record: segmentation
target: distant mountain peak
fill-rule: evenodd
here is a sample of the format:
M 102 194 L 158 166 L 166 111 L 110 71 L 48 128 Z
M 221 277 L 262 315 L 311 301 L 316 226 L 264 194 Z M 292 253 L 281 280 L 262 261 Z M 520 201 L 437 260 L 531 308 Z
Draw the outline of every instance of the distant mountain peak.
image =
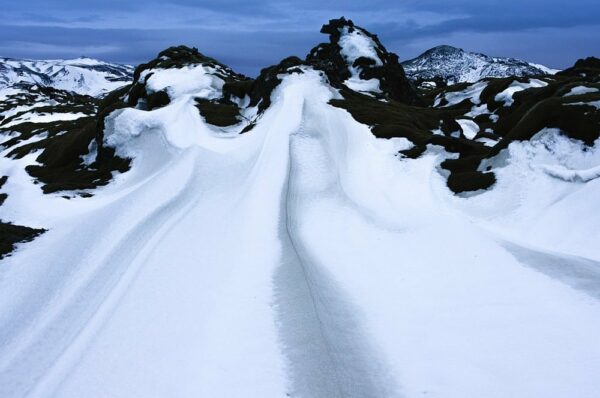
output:
M 415 58 L 402 63 L 408 76 L 414 80 L 432 80 L 441 79 L 449 83 L 468 82 L 475 82 L 487 77 L 529 76 L 554 74 L 559 71 L 547 67 L 513 58 L 503 57 L 493 57 L 480 53 L 466 51 L 462 49 L 448 45 L 442 45 L 431 48 Z
M 462 53 L 466 52 L 463 49 L 448 45 L 445 44 L 443 45 L 436 46 L 426 51 L 424 54 L 430 54 L 428 55 L 437 54 L 447 54 L 458 53 Z

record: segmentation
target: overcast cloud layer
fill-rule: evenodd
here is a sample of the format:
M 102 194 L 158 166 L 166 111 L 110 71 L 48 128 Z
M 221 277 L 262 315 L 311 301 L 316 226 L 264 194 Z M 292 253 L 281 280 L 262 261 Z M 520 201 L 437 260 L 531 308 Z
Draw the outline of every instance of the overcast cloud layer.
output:
M 316 44 L 327 39 L 318 30 L 326 21 L 343 15 L 378 35 L 387 48 L 399 54 L 401 59 L 409 59 L 436 45 L 447 44 L 496 56 L 511 56 L 560 68 L 568 67 L 578 58 L 600 54 L 600 0 L 551 1 L 531 0 L 452 0 L 374 0 L 357 2 L 308 0 L 303 2 L 279 0 L 246 1 L 136 0 L 29 0 L 3 2 L 0 26 L 0 56 L 27 58 L 64 58 L 85 55 L 110 61 L 135 64 L 151 59 L 161 50 L 172 45 L 183 44 L 198 47 L 201 52 L 218 59 L 245 74 L 256 75 L 261 68 L 272 64 L 289 55 L 303 56 Z

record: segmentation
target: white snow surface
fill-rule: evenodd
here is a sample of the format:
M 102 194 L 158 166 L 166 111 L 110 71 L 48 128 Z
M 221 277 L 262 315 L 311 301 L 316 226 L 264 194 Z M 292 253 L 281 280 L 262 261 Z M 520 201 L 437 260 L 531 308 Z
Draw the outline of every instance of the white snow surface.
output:
M 529 79 L 528 82 L 524 82 L 516 81 L 512 82 L 506 89 L 499 93 L 495 97 L 496 102 L 502 102 L 505 107 L 511 106 L 514 102 L 513 97 L 515 93 L 526 90 L 532 88 L 538 88 L 547 86 L 549 84 L 547 82 L 537 79 Z
M 473 120 L 469 119 L 457 119 L 456 121 L 461 127 L 463 133 L 466 138 L 471 140 L 475 138 L 475 137 L 479 131 L 479 126 Z
M 549 75 L 554 75 L 561 71 L 561 69 L 557 69 L 548 67 L 544 65 L 530 62 L 528 62 L 529 65 L 540 70 Z
M 570 182 L 547 175 L 548 166 L 559 165 L 570 170 L 587 170 L 600 166 L 600 142 L 588 151 L 555 131 L 542 131 L 533 142 L 510 144 L 510 157 L 501 158 L 495 188 L 467 198 L 450 194 L 438 169 L 443 154 L 431 150 L 419 159 L 402 160 L 394 155 L 409 142 L 377 139 L 345 111 L 327 104 L 335 94 L 320 74 L 306 67 L 304 73 L 287 75 L 272 96 L 272 104 L 248 134 L 222 135 L 206 124 L 194 106 L 194 96 L 212 95 L 213 79 L 198 79 L 208 85 L 180 95 L 166 107 L 151 111 L 129 109 L 113 112 L 105 130 L 106 142 L 133 158 L 132 169 L 88 198 L 65 199 L 60 195 L 43 195 L 23 168 L 35 161 L 36 153 L 17 160 L 0 157 L 0 170 L 10 178 L 2 190 L 10 195 L 0 210 L 0 218 L 49 230 L 2 261 L 0 269 L 0 396 L 5 397 L 321 397 L 594 398 L 600 396 L 600 341 L 596 335 L 600 327 L 600 219 L 595 198 L 600 194 L 600 179 Z
M 34 123 L 46 123 L 58 121 L 66 121 L 75 120 L 89 115 L 80 112 L 74 113 L 47 113 L 39 114 L 34 112 L 32 113 L 26 113 L 12 120 L 5 124 L 0 123 L 0 127 L 7 128 L 20 124 L 27 122 Z
M 172 100 L 186 94 L 193 94 L 198 97 L 209 99 L 217 98 L 221 96 L 222 88 L 224 84 L 224 80 L 214 75 L 215 67 L 200 65 L 188 65 L 177 69 L 173 68 L 169 69 L 153 69 L 144 71 L 144 75 L 151 75 L 146 82 L 146 88 L 149 93 L 166 90 Z
M 584 102 L 578 102 L 565 104 L 565 105 L 572 106 L 586 106 L 593 107 L 599 110 L 600 110 L 600 100 L 596 101 Z
M 445 93 L 444 96 L 447 102 L 443 107 L 447 107 L 458 104 L 464 100 L 469 99 L 471 103 L 475 105 L 479 105 L 481 101 L 480 97 L 482 92 L 487 86 L 488 82 L 480 82 L 473 84 L 463 90 L 454 92 Z M 443 97 L 439 94 L 435 101 L 434 106 L 439 106 Z
M 576 86 L 571 89 L 568 93 L 564 94 L 564 98 L 565 97 L 580 95 L 591 93 L 595 93 L 600 91 L 599 89 L 594 87 L 580 86 Z

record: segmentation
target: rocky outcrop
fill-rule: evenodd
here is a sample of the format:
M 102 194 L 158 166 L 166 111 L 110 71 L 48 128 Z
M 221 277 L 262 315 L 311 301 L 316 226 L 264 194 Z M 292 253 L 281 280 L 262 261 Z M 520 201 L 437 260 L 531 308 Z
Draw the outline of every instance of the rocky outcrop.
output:
M 412 104 L 419 102 L 416 90 L 406 76 L 396 54 L 387 51 L 377 36 L 354 24 L 352 20 L 347 20 L 343 17 L 338 19 L 332 19 L 321 28 L 321 33 L 329 34 L 329 43 L 322 43 L 313 48 L 306 57 L 306 62 L 317 69 L 323 70 L 334 87 L 348 86 L 348 81 L 353 78 L 364 81 L 376 80 L 382 97 L 400 102 Z M 373 94 L 380 94 L 375 90 L 368 90 Z

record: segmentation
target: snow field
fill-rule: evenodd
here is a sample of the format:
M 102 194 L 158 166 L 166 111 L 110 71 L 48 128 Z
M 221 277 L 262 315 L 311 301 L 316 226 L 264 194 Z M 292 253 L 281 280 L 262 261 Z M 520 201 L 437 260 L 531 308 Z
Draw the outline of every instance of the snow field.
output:
M 589 152 L 553 131 L 542 131 L 533 142 L 510 144 L 508 157 L 499 156 L 498 182 L 494 189 L 465 198 L 451 195 L 437 169 L 442 156 L 434 150 L 415 160 L 401 160 L 393 155 L 409 142 L 377 139 L 345 111 L 327 104 L 336 94 L 312 68 L 286 77 L 272 95 L 272 104 L 249 134 L 225 136 L 204 122 L 194 105 L 194 98 L 219 95 L 219 83 L 209 69 L 189 68 L 178 72 L 157 72 L 149 79 L 154 90 L 166 89 L 173 100 L 168 106 L 151 111 L 127 109 L 114 112 L 107 121 L 105 142 L 133 159 L 132 169 L 90 197 L 65 200 L 58 195 L 43 196 L 22 168 L 36 157 L 32 154 L 16 162 L 2 158 L 2 166 L 9 174 L 7 203 L 0 208 L 1 217 L 50 230 L 2 263 L 0 283 L 0 395 L 10 397 L 167 397 L 421 397 L 598 397 L 599 391 L 600 345 L 595 332 L 600 325 L 596 263 L 600 258 L 596 244 L 599 223 L 594 206 L 600 179 L 573 182 L 548 174 L 558 166 L 584 177 L 599 167 L 597 145 Z M 478 100 L 479 87 L 447 101 Z M 582 285 L 574 278 L 586 274 L 590 283 Z

